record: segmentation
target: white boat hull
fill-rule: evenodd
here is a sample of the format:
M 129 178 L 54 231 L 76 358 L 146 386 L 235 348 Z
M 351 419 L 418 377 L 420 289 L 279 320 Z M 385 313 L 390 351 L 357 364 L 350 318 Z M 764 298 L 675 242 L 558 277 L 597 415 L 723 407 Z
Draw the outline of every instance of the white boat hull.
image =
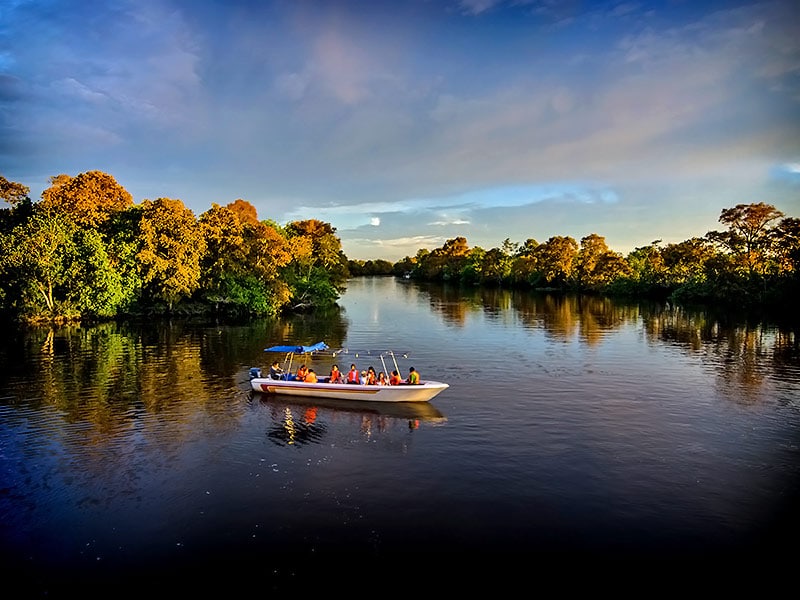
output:
M 252 390 L 260 393 L 322 398 L 329 399 L 354 400 L 376 402 L 427 402 L 449 387 L 447 383 L 428 381 L 415 385 L 406 384 L 389 386 L 325 383 L 309 383 L 293 380 L 277 380 L 269 378 L 257 377 L 250 380 Z

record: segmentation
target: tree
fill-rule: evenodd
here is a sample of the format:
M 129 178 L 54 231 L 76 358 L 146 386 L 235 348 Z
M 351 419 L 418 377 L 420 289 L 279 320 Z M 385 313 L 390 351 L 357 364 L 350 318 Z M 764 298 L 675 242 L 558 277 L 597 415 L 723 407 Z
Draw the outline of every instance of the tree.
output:
M 689 282 L 702 283 L 705 278 L 705 264 L 717 253 L 707 240 L 700 238 L 692 238 L 677 244 L 669 244 L 660 251 L 669 284 L 674 286 L 681 285 Z
M 422 256 L 418 253 L 418 270 L 424 280 L 451 280 L 458 279 L 470 259 L 469 255 L 470 251 L 466 238 L 460 236 L 447 240 L 444 245 L 431 251 Z
M 70 307 L 83 316 L 89 315 L 106 318 L 115 316 L 120 308 L 130 297 L 129 291 L 124 284 L 125 272 L 115 267 L 113 258 L 109 256 L 103 237 L 97 230 L 76 228 L 73 240 L 75 251 L 74 258 L 68 266 L 66 275 L 68 283 L 65 287 L 65 299 Z
M 797 277 L 800 264 L 800 219 L 792 217 L 787 217 L 780 221 L 774 231 L 775 237 L 775 248 L 781 274 L 791 274 Z
M 341 240 L 335 235 L 336 229 L 328 223 L 313 219 L 301 221 L 296 221 L 287 225 L 286 230 L 291 238 L 304 238 L 310 242 L 310 255 L 305 256 L 303 260 L 311 266 L 320 267 L 329 273 L 333 282 L 339 284 L 344 282 L 347 277 L 347 261 L 341 250 Z
M 305 309 L 333 305 L 338 298 L 349 275 L 347 268 L 347 259 L 341 249 L 341 242 L 335 234 L 336 230 L 328 223 L 313 219 L 289 223 L 283 230 L 291 257 L 291 260 L 280 273 L 290 287 L 292 304 L 295 309 Z
M 0 198 L 10 204 L 14 205 L 22 201 L 28 197 L 29 191 L 29 187 L 23 185 L 19 183 L 8 181 L 4 176 L 0 175 Z
M 143 200 L 140 227 L 140 249 L 137 256 L 146 297 L 166 302 L 170 312 L 178 300 L 189 296 L 199 287 L 200 267 L 200 260 L 205 252 L 206 246 L 202 230 L 191 210 L 187 209 L 181 201 L 167 198 L 160 198 L 154 201 Z
M 7 285 L 13 284 L 17 286 L 20 304 L 18 310 L 33 316 L 38 316 L 45 312 L 56 317 L 60 288 L 69 283 L 69 266 L 74 257 L 75 247 L 73 239 L 75 234 L 75 225 L 58 212 L 39 208 L 27 222 L 14 228 L 8 236 L 3 236 L 4 242 L 0 259 L 2 266 L 0 270 Z
M 245 247 L 244 232 L 244 226 L 236 213 L 229 207 L 222 207 L 214 202 L 211 208 L 200 216 L 199 222 L 203 236 L 206 242 L 206 250 L 201 261 L 201 269 L 203 277 L 203 286 L 210 291 L 217 290 L 223 277 L 227 275 L 237 275 L 247 270 L 246 259 L 247 252 Z
M 767 271 L 775 237 L 772 224 L 785 215 L 773 206 L 763 203 L 745 205 L 740 204 L 732 208 L 722 210 L 718 221 L 729 228 L 725 231 L 711 231 L 706 234 L 706 238 L 730 253 L 735 259 L 735 263 L 752 275 L 757 273 L 763 274 Z
M 510 277 L 512 265 L 512 258 L 516 251 L 517 247 L 514 243 L 513 245 L 507 237 L 502 248 L 494 248 L 486 252 L 482 258 L 480 266 L 481 281 L 496 285 L 500 285 Z
M 578 252 L 578 244 L 574 238 L 567 236 L 553 236 L 536 248 L 536 259 L 538 267 L 544 278 L 546 284 L 565 289 L 570 282 L 573 274 L 575 262 Z
M 250 203 L 242 199 L 238 199 L 233 202 L 228 204 L 227 208 L 232 211 L 243 225 L 255 225 L 259 224 L 256 208 Z
M 90 171 L 73 177 L 63 174 L 50 178 L 51 186 L 42 192 L 42 203 L 43 207 L 64 212 L 80 227 L 95 228 L 107 222 L 113 214 L 130 208 L 133 204 L 132 196 L 110 175 L 99 171 Z
M 512 260 L 511 277 L 514 284 L 525 286 L 535 286 L 540 277 L 537 267 L 536 250 L 540 244 L 533 238 L 528 238 L 525 242 L 518 247 L 515 255 Z

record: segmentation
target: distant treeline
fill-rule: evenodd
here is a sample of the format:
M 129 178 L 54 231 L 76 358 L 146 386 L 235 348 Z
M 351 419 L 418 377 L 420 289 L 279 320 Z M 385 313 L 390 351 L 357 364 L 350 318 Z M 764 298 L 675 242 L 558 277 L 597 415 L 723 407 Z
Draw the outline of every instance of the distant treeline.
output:
M 393 275 L 428 281 L 446 281 L 466 285 L 487 285 L 526 289 L 601 294 L 670 300 L 678 304 L 713 304 L 749 308 L 789 309 L 795 307 L 800 289 L 800 219 L 786 216 L 772 205 L 757 203 L 722 210 L 719 221 L 725 228 L 679 243 L 662 245 L 660 240 L 634 250 L 625 256 L 608 248 L 602 235 L 591 234 L 578 241 L 568 236 L 553 236 L 542 244 L 531 238 L 520 244 L 506 239 L 500 248 L 469 247 L 464 237 L 451 238 L 442 247 L 429 251 L 424 249 L 393 264 L 386 261 L 349 261 L 348 268 L 353 275 Z
M 335 305 L 351 276 L 390 275 L 461 284 L 669 299 L 677 303 L 712 303 L 748 307 L 791 308 L 800 290 L 800 219 L 788 217 L 771 205 L 758 203 L 722 210 L 719 221 L 725 228 L 674 245 L 657 241 L 624 255 L 608 249 L 603 237 L 593 233 L 578 241 L 557 235 L 540 244 L 531 238 L 520 244 L 506 239 L 500 248 L 469 247 L 465 238 L 458 237 L 433 250 L 422 249 L 398 262 L 348 260 L 331 224 L 312 219 L 280 225 L 270 220 L 259 220 L 254 206 L 240 199 L 224 206 L 216 204 L 197 218 L 180 200 L 161 198 L 134 203 L 131 195 L 108 174 L 94 170 L 74 176 L 55 175 L 39 201 L 29 199 L 29 188 L 0 176 L 0 197 L 11 206 L 0 210 L 0 316 L 24 322 L 95 320 L 163 314 L 175 315 L 274 316 L 286 311 L 306 311 Z

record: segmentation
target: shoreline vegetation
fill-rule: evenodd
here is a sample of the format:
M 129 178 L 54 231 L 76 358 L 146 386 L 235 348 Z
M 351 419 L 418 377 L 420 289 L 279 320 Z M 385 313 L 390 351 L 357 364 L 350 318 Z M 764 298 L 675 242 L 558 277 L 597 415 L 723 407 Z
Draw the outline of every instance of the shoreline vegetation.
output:
M 132 197 L 112 176 L 96 170 L 75 175 L 53 176 L 40 201 L 31 201 L 28 187 L 0 176 L 0 198 L 11 206 L 0 209 L 0 318 L 23 324 L 62 324 L 160 316 L 273 317 L 284 313 L 312 311 L 334 307 L 352 276 L 386 275 L 466 286 L 490 286 L 524 290 L 601 295 L 667 301 L 677 305 L 707 305 L 738 310 L 791 314 L 800 289 L 800 221 L 765 203 L 742 204 L 720 211 L 720 229 L 676 244 L 663 244 L 658 240 L 624 255 L 608 248 L 603 237 L 594 233 L 579 240 L 556 235 L 541 243 L 531 238 L 519 243 L 506 239 L 500 248 L 469 247 L 465 237 L 457 237 L 432 250 L 423 249 L 397 262 L 348 260 L 332 225 L 315 219 L 280 224 L 259 218 L 252 204 L 240 198 L 224 206 L 215 203 L 197 218 L 180 200 L 165 197 L 134 204 Z

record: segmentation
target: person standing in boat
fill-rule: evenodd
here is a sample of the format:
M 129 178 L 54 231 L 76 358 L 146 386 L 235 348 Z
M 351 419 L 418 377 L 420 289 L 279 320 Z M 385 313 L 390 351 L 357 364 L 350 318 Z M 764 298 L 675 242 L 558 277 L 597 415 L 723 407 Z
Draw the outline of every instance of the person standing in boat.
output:
M 296 380 L 301 381 L 305 381 L 306 376 L 308 372 L 308 370 L 305 364 L 302 364 L 298 369 L 296 375 Z
M 351 384 L 359 384 L 361 383 L 358 370 L 355 364 L 351 364 L 350 369 L 348 373 L 346 383 Z
M 414 367 L 409 367 L 409 374 L 406 383 L 416 385 L 420 383 L 420 377 L 418 373 Z
M 399 385 L 403 383 L 398 371 L 397 370 L 393 370 L 390 377 L 389 381 L 389 385 Z
M 337 364 L 332 365 L 329 379 L 329 383 L 342 383 L 343 380 L 342 375 L 338 368 Z

